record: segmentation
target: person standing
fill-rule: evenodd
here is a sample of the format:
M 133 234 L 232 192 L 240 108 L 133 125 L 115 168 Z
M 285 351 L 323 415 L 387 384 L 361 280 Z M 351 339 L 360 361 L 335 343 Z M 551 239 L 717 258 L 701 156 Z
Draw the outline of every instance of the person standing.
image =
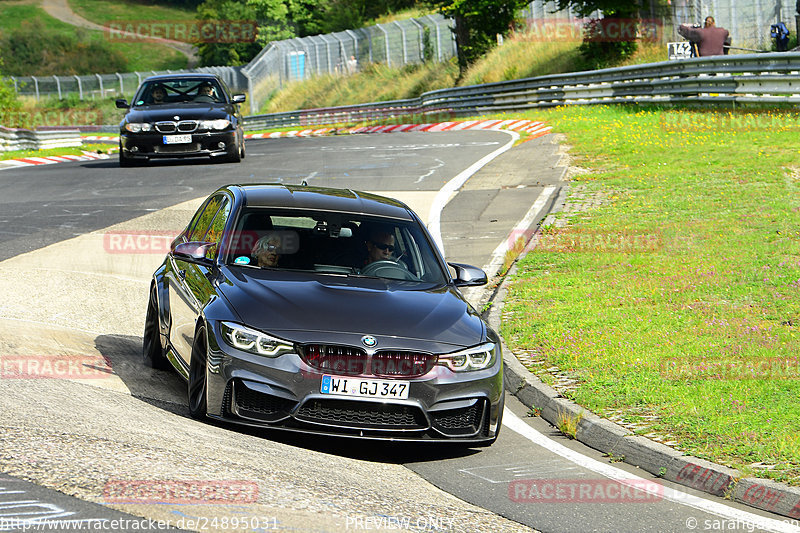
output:
M 731 40 L 728 30 L 715 26 L 715 20 L 712 16 L 708 16 L 705 20 L 703 28 L 694 28 L 685 24 L 679 26 L 677 32 L 690 41 L 697 44 L 698 51 L 698 55 L 702 57 L 709 56 L 727 54 L 726 46 L 730 46 Z

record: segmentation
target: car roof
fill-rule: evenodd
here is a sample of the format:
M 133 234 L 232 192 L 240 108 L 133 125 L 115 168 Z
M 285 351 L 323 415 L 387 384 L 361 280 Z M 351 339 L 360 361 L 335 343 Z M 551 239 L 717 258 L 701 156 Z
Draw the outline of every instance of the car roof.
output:
M 143 82 L 152 81 L 162 81 L 183 79 L 202 80 L 200 79 L 211 80 L 219 80 L 218 76 L 214 74 L 202 73 L 175 73 L 173 74 L 162 74 L 150 76 L 144 79 Z
M 365 214 L 407 220 L 415 220 L 409 207 L 397 200 L 365 192 L 343 189 L 297 185 L 273 184 L 249 184 L 230 186 L 239 188 L 244 197 L 244 205 L 248 207 L 277 207 L 289 209 L 308 209 L 359 214 Z

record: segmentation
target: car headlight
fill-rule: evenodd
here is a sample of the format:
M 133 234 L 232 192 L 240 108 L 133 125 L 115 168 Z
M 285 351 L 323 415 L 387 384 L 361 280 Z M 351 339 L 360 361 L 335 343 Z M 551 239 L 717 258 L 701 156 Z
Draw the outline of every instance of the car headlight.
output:
M 497 358 L 500 347 L 493 343 L 487 343 L 482 345 L 453 353 L 439 356 L 438 362 L 447 366 L 452 370 L 456 372 L 472 371 L 485 369 L 493 365 Z
M 128 123 L 124 126 L 126 130 L 132 133 L 147 132 L 151 131 L 153 125 L 149 123 Z
M 200 129 L 211 130 L 223 130 L 227 128 L 231 125 L 231 121 L 224 119 L 217 119 L 215 120 L 206 120 L 200 121 L 199 126 Z
M 221 322 L 220 326 L 223 338 L 231 346 L 240 350 L 259 355 L 270 357 L 277 357 L 283 354 L 294 351 L 293 345 L 288 342 L 238 324 L 227 322 Z

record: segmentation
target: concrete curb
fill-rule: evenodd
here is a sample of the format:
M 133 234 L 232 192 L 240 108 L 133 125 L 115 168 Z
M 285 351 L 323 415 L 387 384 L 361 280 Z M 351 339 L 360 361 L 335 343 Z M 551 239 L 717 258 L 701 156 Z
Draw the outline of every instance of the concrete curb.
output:
M 566 398 L 526 369 L 503 341 L 502 345 L 506 388 L 535 413 L 557 428 L 560 418 L 568 417 L 579 420 L 575 437 L 579 442 L 608 455 L 610 462 L 621 461 L 640 468 L 657 477 L 742 504 L 794 519 L 800 519 L 800 488 L 760 478 L 743 478 L 739 471 L 685 454 L 666 445 L 650 440 L 593 413 Z M 502 309 L 508 290 L 508 279 L 517 272 L 515 263 L 507 274 L 503 277 L 491 297 L 487 320 L 494 330 L 500 332 Z M 523 257 L 535 245 L 539 229 L 534 223 L 526 234 L 534 235 L 531 242 L 519 257 Z M 562 210 L 569 185 L 562 189 L 551 213 Z

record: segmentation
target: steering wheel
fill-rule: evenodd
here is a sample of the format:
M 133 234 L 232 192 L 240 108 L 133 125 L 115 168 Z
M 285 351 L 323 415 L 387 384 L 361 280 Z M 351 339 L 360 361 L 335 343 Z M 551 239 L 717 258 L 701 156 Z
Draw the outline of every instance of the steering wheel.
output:
M 361 270 L 362 275 L 388 278 L 401 280 L 416 281 L 420 280 L 410 272 L 403 266 L 391 260 L 381 260 L 370 263 Z

